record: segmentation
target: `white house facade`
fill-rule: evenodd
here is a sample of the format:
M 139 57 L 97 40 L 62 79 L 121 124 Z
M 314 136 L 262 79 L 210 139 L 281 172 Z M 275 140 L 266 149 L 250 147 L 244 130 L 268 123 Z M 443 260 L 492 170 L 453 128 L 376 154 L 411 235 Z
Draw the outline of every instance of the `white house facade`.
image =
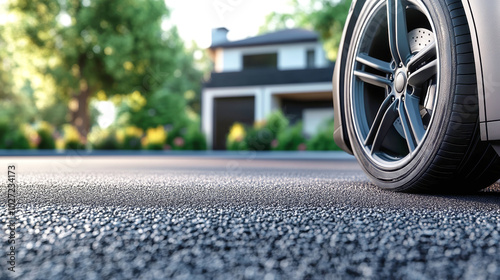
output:
M 275 110 L 281 109 L 292 122 L 302 121 L 304 125 L 304 133 L 310 135 L 314 134 L 319 124 L 326 119 L 333 118 L 332 93 L 331 79 L 333 70 L 333 66 L 326 56 L 315 32 L 301 29 L 288 29 L 238 41 L 227 41 L 227 30 L 223 28 L 214 29 L 212 36 L 213 40 L 210 50 L 214 63 L 214 70 L 209 81 L 204 84 L 202 95 L 202 128 L 206 136 L 209 147 L 216 149 L 224 149 L 226 137 L 232 124 L 238 122 L 250 125 L 256 121 L 262 120 Z

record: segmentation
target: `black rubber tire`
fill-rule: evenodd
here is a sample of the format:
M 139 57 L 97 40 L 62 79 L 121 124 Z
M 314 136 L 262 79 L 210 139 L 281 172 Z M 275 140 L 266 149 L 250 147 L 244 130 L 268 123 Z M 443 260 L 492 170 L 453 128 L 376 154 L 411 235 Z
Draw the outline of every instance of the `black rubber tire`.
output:
M 438 98 L 433 122 L 421 147 L 408 163 L 395 169 L 383 168 L 373 162 L 365 153 L 355 134 L 353 120 L 349 98 L 345 98 L 345 107 L 347 128 L 353 151 L 362 167 L 376 185 L 388 190 L 407 192 L 459 193 L 476 191 L 495 183 L 500 177 L 500 158 L 489 143 L 480 141 L 479 124 L 479 113 L 475 67 L 470 32 L 461 0 L 420 0 L 428 9 L 430 16 L 436 27 L 435 34 L 438 41 L 441 75 Z M 368 1 L 361 12 L 359 22 L 368 9 L 373 9 L 378 1 Z M 352 37 L 360 36 L 361 30 L 355 26 Z M 350 82 L 346 80 L 344 91 L 347 95 Z M 353 60 L 353 55 L 350 49 L 346 61 Z M 353 70 L 347 67 L 346 74 Z

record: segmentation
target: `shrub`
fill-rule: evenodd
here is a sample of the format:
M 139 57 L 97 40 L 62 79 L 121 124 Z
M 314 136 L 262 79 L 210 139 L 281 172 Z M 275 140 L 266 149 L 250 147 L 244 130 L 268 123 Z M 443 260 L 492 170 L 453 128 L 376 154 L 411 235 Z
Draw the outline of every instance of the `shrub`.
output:
M 265 120 L 264 128 L 268 129 L 271 133 L 273 137 L 273 139 L 276 139 L 278 135 L 279 134 L 285 130 L 289 125 L 289 120 L 285 117 L 281 111 L 275 111 L 268 116 L 266 122 Z
M 9 134 L 10 130 L 10 126 L 8 120 L 2 119 L 0 121 L 0 149 L 5 149 L 6 147 L 6 143 L 5 143 L 7 135 Z
M 4 148 L 7 149 L 30 149 L 30 144 L 28 138 L 25 134 L 23 130 L 18 127 L 15 127 L 4 136 Z
M 293 151 L 300 150 L 306 150 L 306 140 L 303 135 L 302 130 L 302 123 L 299 122 L 293 126 L 286 129 L 277 135 L 277 139 L 272 142 L 273 150 Z
M 67 149 L 77 150 L 80 149 L 85 149 L 85 147 L 81 140 L 81 136 L 75 127 L 71 125 L 67 124 L 63 126 L 63 134 L 64 148 Z
M 7 119 L 2 119 L 0 122 L 0 149 L 30 149 L 30 145 L 28 137 L 26 133 L 25 125 L 20 127 L 15 125 Z
M 88 140 L 91 144 L 93 149 L 100 150 L 116 150 L 120 148 L 120 145 L 115 131 L 111 130 L 94 129 L 88 136 Z
M 267 151 L 271 150 L 271 144 L 274 139 L 273 134 L 270 130 L 265 127 L 265 125 L 261 126 L 258 125 L 249 129 L 248 130 L 244 141 L 248 150 L 255 151 Z
M 187 129 L 187 132 L 184 139 L 185 144 L 184 147 L 185 150 L 205 150 L 207 149 L 207 145 L 205 135 L 201 132 L 197 126 L 192 126 Z M 175 143 L 175 138 L 174 140 L 174 145 Z
M 167 149 L 178 150 L 183 150 L 185 145 L 184 135 L 186 134 L 187 129 L 183 125 L 179 125 L 173 126 L 169 125 L 171 126 L 166 126 L 171 128 L 168 131 L 168 136 L 166 141 L 167 147 Z
M 143 130 L 134 126 L 130 126 L 117 132 L 117 136 L 118 140 L 121 144 L 121 148 L 125 150 L 138 150 L 142 149 L 141 140 L 143 136 Z
M 142 146 L 149 150 L 163 150 L 165 147 L 167 137 L 167 133 L 164 128 L 163 126 L 159 126 L 156 128 L 149 128 L 146 133 L 146 135 L 142 140 Z
M 206 140 L 204 134 L 200 131 L 198 122 L 194 121 L 194 122 L 188 125 L 178 125 L 174 127 L 168 133 L 167 144 L 169 149 L 176 150 L 206 150 L 207 148 Z
M 308 143 L 308 149 L 314 151 L 326 151 L 341 150 L 335 143 L 333 139 L 334 125 L 333 120 L 329 120 L 324 123 L 322 128 L 318 132 L 315 136 L 312 137 Z
M 54 129 L 49 123 L 45 122 L 41 122 L 37 130 L 39 137 L 38 149 L 55 149 L 55 141 L 53 136 L 54 132 Z
M 289 124 L 289 122 L 286 118 L 281 111 L 275 111 L 268 116 L 266 120 L 260 122 L 256 122 L 253 127 L 249 129 L 245 138 L 245 143 L 248 150 L 261 151 L 268 151 L 272 149 L 272 145 L 274 140 L 278 137 L 278 135 L 285 131 Z

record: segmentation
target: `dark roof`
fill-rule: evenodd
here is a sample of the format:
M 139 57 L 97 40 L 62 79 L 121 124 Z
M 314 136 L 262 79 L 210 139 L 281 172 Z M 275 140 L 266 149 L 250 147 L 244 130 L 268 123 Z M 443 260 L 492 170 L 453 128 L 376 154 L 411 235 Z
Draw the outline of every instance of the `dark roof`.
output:
M 287 29 L 269 33 L 241 40 L 235 41 L 230 41 L 213 44 L 210 48 L 227 48 L 247 46 L 265 45 L 276 44 L 296 43 L 301 42 L 311 42 L 318 41 L 318 34 L 313 31 L 302 29 Z
M 244 86 L 267 85 L 290 84 L 325 82 L 331 82 L 334 66 L 326 68 L 315 68 L 309 69 L 289 70 L 267 69 L 257 69 L 245 70 L 237 72 L 229 72 L 211 73 L 210 80 L 204 83 L 204 88 L 231 87 Z

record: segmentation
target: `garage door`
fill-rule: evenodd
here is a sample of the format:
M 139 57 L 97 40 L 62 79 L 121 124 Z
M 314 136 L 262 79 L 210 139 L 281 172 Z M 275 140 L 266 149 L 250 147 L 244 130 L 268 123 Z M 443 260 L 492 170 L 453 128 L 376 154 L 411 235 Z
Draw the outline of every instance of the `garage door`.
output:
M 226 150 L 226 138 L 232 125 L 237 122 L 249 125 L 252 125 L 255 119 L 255 98 L 253 97 L 242 97 L 220 98 L 216 98 L 214 101 L 214 106 L 213 149 L 216 150 Z

